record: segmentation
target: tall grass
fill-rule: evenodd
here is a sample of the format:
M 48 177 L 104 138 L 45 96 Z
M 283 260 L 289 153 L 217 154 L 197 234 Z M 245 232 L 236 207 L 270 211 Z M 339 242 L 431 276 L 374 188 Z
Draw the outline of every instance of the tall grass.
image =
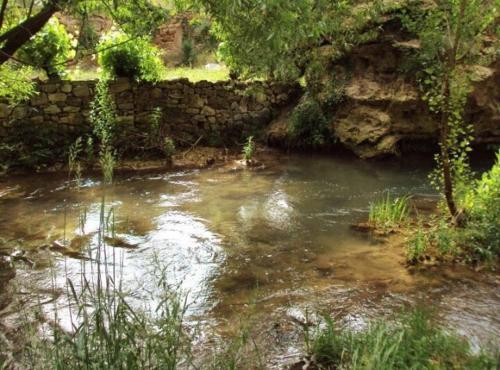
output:
M 422 309 L 416 309 L 403 315 L 391 325 L 384 321 L 372 322 L 366 330 L 357 332 L 347 329 L 338 328 L 331 318 L 327 318 L 325 327 L 312 336 L 305 336 L 311 338 L 305 343 L 311 357 L 320 368 L 325 369 L 383 370 L 392 369 L 497 369 L 500 364 L 498 353 L 492 356 L 485 353 L 473 354 L 467 341 L 454 335 L 446 333 L 436 324 L 430 312 Z
M 24 362 L 32 369 L 176 369 L 183 363 L 190 362 L 190 340 L 186 334 L 183 325 L 187 305 L 185 296 L 177 289 L 168 284 L 166 268 L 155 262 L 154 276 L 148 277 L 155 282 L 155 295 L 151 300 L 154 304 L 151 310 L 135 305 L 124 286 L 120 270 L 121 257 L 116 255 L 114 248 L 108 250 L 103 240 L 114 235 L 114 213 L 112 209 L 106 212 L 104 198 L 101 206 L 97 245 L 88 247 L 87 254 L 88 265 L 82 260 L 80 286 L 66 276 L 66 289 L 68 296 L 72 331 L 65 331 L 57 325 L 61 309 L 54 305 L 54 318 L 51 330 L 38 339 L 32 338 L 25 350 Z M 80 224 L 83 229 L 86 220 L 81 220 Z
M 402 225 L 408 220 L 409 214 L 409 206 L 408 202 L 409 198 L 408 196 L 397 198 L 392 198 L 389 192 L 383 200 L 376 202 L 370 203 L 369 222 L 376 227 L 386 229 L 394 228 Z

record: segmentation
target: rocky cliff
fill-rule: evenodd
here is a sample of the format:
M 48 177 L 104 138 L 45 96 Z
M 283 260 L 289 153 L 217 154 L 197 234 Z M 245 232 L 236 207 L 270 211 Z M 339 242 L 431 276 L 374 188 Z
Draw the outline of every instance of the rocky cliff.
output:
M 349 149 L 361 158 L 371 158 L 396 154 L 409 150 L 434 150 L 438 139 L 438 118 L 427 109 L 426 103 L 422 101 L 414 75 L 408 71 L 409 55 L 419 47 L 418 41 L 400 31 L 401 27 L 390 22 L 385 24 L 377 39 L 357 47 L 338 61 L 325 65 L 325 73 L 344 83 L 343 88 L 343 99 L 333 107 L 330 115 L 332 136 L 336 142 Z M 473 124 L 475 132 L 475 145 L 496 144 L 500 143 L 500 75 L 499 70 L 500 62 L 497 61 L 488 67 L 476 67 L 474 89 L 468 100 L 465 117 L 465 121 Z M 282 117 L 271 125 L 268 131 L 268 141 L 272 144 L 281 145 L 287 141 L 286 118 Z M 321 54 L 328 55 L 330 47 L 324 46 Z

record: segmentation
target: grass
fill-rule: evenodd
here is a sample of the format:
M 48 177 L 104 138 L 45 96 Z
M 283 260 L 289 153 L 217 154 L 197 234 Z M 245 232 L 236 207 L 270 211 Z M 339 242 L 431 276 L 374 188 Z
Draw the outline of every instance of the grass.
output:
M 437 325 L 429 311 L 418 309 L 405 313 L 392 324 L 385 321 L 371 322 L 366 330 L 357 332 L 347 329 L 338 329 L 331 318 L 326 318 L 326 324 L 324 329 L 318 331 L 314 336 L 306 335 L 306 346 L 311 357 L 321 369 L 345 369 L 362 370 L 369 369 L 373 370 L 400 369 L 496 369 L 500 365 L 498 352 L 493 356 L 485 353 L 473 354 L 467 341 L 452 334 L 448 334 Z
M 193 82 L 204 80 L 214 82 L 228 80 L 229 78 L 229 70 L 226 68 L 222 68 L 218 70 L 211 70 L 204 68 L 196 68 L 178 67 L 180 68 L 168 69 L 163 77 L 165 80 L 169 80 L 182 78 L 186 78 Z
M 166 71 L 162 77 L 163 80 L 170 80 L 182 78 L 186 78 L 193 82 L 197 82 L 203 80 L 209 81 L 211 82 L 224 81 L 229 79 L 229 71 L 227 68 L 223 67 L 217 70 L 213 70 L 200 67 L 195 68 L 181 67 L 175 68 L 167 68 Z M 101 74 L 98 69 L 82 69 L 76 68 L 68 70 L 68 74 L 67 78 L 71 80 L 94 80 L 99 78 Z
M 416 230 L 408 242 L 406 246 L 407 250 L 406 249 L 407 260 L 412 262 L 416 262 L 423 257 L 429 245 L 425 230 L 423 229 L 421 225 L 418 225 Z
M 388 192 L 387 195 L 383 200 L 376 202 L 370 204 L 369 218 L 369 222 L 376 227 L 383 229 L 391 229 L 402 225 L 408 220 L 409 214 L 408 196 L 393 199 Z
M 123 286 L 116 264 L 120 258 L 107 251 L 103 241 L 114 233 L 113 218 L 113 209 L 106 213 L 104 199 L 101 206 L 98 246 L 87 248 L 88 260 L 92 262 L 90 268 L 82 263 L 82 275 L 79 290 L 75 288 L 75 283 L 68 278 L 66 288 L 71 304 L 71 320 L 72 332 L 67 332 L 55 325 L 41 337 L 33 336 L 24 351 L 24 364 L 31 369 L 161 369 L 174 370 L 182 363 L 190 360 L 190 340 L 186 334 L 183 325 L 186 308 L 186 300 L 182 294 L 168 284 L 166 277 L 166 269 L 157 264 L 150 279 L 155 282 L 156 293 L 151 302 L 157 302 L 151 310 L 138 308 L 132 304 L 128 293 Z M 54 306 L 54 323 L 58 322 L 59 312 Z M 36 333 L 36 327 L 27 327 L 28 332 Z

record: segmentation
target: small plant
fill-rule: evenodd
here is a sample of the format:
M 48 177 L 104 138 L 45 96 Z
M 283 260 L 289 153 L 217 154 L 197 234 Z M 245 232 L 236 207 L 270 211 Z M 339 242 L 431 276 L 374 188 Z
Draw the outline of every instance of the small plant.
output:
M 135 79 L 137 81 L 157 82 L 161 79 L 165 72 L 165 68 L 161 57 L 161 53 L 159 49 L 151 43 L 149 39 L 144 37 L 140 38 L 130 39 L 126 34 L 112 34 L 102 40 L 98 47 L 98 60 L 106 75 L 111 78 L 124 77 Z
M 184 39 L 182 43 L 182 65 L 191 67 L 192 68 L 196 61 L 197 57 L 197 55 L 195 47 L 192 39 L 188 37 L 188 38 Z
M 91 104 L 90 120 L 93 125 L 93 131 L 99 142 L 99 162 L 104 176 L 104 180 L 107 184 L 112 182 L 114 167 L 116 163 L 116 152 L 113 148 L 113 141 L 116 128 L 116 111 L 115 104 L 108 90 L 107 82 L 101 79 L 96 86 L 96 93 L 94 99 Z
M 168 137 L 165 137 L 163 144 L 163 151 L 168 161 L 170 161 L 172 160 L 172 156 L 174 155 L 176 150 L 175 145 L 175 144 L 172 138 Z
M 427 250 L 428 244 L 428 240 L 425 232 L 421 226 L 418 226 L 416 231 L 408 242 L 407 245 L 406 256 L 407 254 L 407 260 L 411 262 L 415 262 L 422 258 Z
M 255 144 L 253 140 L 253 136 L 250 136 L 247 140 L 247 142 L 243 148 L 243 155 L 246 162 L 250 162 L 253 159 L 255 151 Z
M 72 48 L 72 43 L 69 35 L 63 25 L 53 16 L 43 29 L 39 32 L 26 44 L 19 50 L 19 58 L 24 61 L 28 62 L 44 70 L 49 78 L 59 78 L 64 75 L 65 67 L 64 63 L 73 56 L 74 52 Z
M 82 145 L 82 138 L 78 137 L 74 143 L 69 147 L 68 161 L 68 165 L 69 169 L 68 177 L 71 178 L 71 174 L 74 173 L 75 175 L 75 180 L 78 188 L 81 184 L 82 167 L 79 158 L 83 148 Z
M 308 98 L 296 106 L 291 115 L 289 130 L 292 140 L 293 145 L 306 148 L 316 148 L 326 144 L 330 138 L 330 132 L 328 126 L 328 122 L 324 115 L 318 102 L 311 98 Z
M 392 199 L 389 192 L 387 193 L 387 197 L 381 201 L 372 203 L 371 202 L 369 214 L 369 222 L 375 226 L 384 229 L 394 228 L 403 225 L 407 220 L 409 215 L 408 196 Z

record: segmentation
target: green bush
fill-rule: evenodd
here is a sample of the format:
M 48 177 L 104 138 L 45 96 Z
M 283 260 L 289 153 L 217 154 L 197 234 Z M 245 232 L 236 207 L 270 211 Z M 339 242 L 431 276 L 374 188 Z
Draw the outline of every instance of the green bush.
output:
M 151 43 L 149 39 L 145 37 L 130 39 L 126 34 L 113 34 L 103 39 L 98 47 L 98 56 L 99 64 L 103 69 L 106 75 L 111 78 L 124 77 L 131 78 L 140 81 L 156 82 L 161 79 L 165 72 L 165 68 L 161 57 L 161 53 L 159 49 Z
M 49 78 L 59 78 L 64 75 L 65 67 L 64 62 L 73 57 L 74 53 L 72 48 L 70 36 L 66 31 L 63 25 L 60 24 L 56 18 L 52 18 L 33 38 L 20 49 L 19 54 L 19 58 L 36 66 L 44 70 Z
M 196 62 L 197 56 L 196 50 L 192 39 L 190 38 L 186 38 L 182 43 L 182 64 L 185 66 L 193 67 L 194 63 Z
M 310 148 L 316 148 L 327 144 L 330 137 L 330 131 L 328 126 L 328 122 L 324 115 L 318 102 L 308 97 L 295 107 L 292 113 L 290 123 L 289 130 L 292 140 L 292 144 L 299 147 Z
M 497 154 L 496 162 L 490 171 L 484 173 L 482 177 L 477 183 L 475 189 L 471 190 L 465 197 L 464 203 L 466 212 L 470 219 L 467 227 L 469 230 L 468 236 L 476 243 L 472 243 L 476 250 L 482 257 L 491 258 L 500 254 L 500 150 Z

